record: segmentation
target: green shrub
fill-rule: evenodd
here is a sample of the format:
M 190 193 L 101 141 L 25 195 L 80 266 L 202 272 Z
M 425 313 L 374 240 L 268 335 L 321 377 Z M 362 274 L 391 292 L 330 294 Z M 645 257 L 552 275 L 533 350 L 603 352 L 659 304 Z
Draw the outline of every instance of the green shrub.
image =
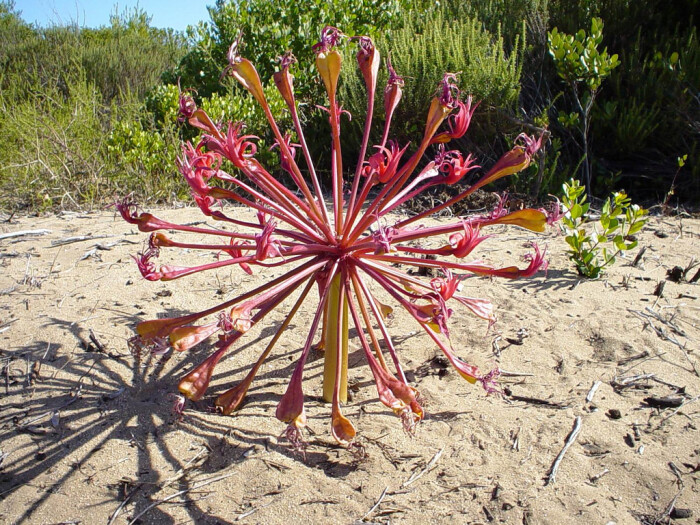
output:
M 603 45 L 618 52 L 621 65 L 613 71 L 598 99 L 599 108 L 594 111 L 591 132 L 591 148 L 594 174 L 606 184 L 612 174 L 621 173 L 619 178 L 630 191 L 645 198 L 663 199 L 676 173 L 676 157 L 687 153 L 689 160 L 677 178 L 679 193 L 691 202 L 700 198 L 700 127 L 700 106 L 697 102 L 700 82 L 700 49 L 694 13 L 698 13 L 698 0 L 649 0 L 642 2 L 627 0 L 563 0 L 549 3 L 549 11 L 552 24 L 569 33 L 590 24 L 592 16 L 604 19 L 606 27 Z M 568 146 L 565 140 L 566 163 L 576 164 L 575 148 Z
M 86 80 L 97 87 L 106 103 L 123 94 L 142 98 L 151 87 L 157 83 L 163 71 L 174 66 L 184 52 L 185 43 L 182 35 L 170 31 L 149 27 L 150 19 L 144 12 L 138 9 L 111 16 L 111 26 L 95 29 L 81 28 L 76 25 L 51 26 L 46 28 L 36 28 L 23 22 L 10 3 L 0 3 L 0 63 L 2 72 L 0 87 L 4 90 L 9 89 L 19 98 L 26 96 L 29 90 L 52 82 L 65 94 L 69 74 L 78 70 L 84 72 Z
M 80 38 L 80 60 L 88 79 L 96 85 L 107 102 L 125 92 L 132 92 L 140 101 L 160 79 L 163 72 L 177 63 L 185 50 L 184 37 L 170 29 L 166 30 L 150 27 L 151 18 L 138 8 L 131 11 L 127 10 L 121 15 L 114 14 L 110 18 L 110 26 L 96 29 L 81 29 L 79 34 Z
M 24 100 L 18 102 L 8 99 L 4 93 L 0 93 L 0 110 L 4 116 L 0 121 L 0 133 L 4 139 L 4 146 L 0 150 L 0 190 L 3 208 L 44 208 L 54 205 L 64 207 L 77 207 L 81 202 L 93 205 L 104 196 L 105 187 L 103 154 L 105 145 L 102 139 L 105 134 L 102 99 L 97 89 L 83 78 L 68 82 L 69 96 L 65 97 L 55 85 L 33 93 Z
M 525 23 L 527 33 L 526 38 L 528 45 L 544 41 L 548 19 L 548 8 L 549 0 L 466 0 L 419 1 L 413 2 L 418 11 L 437 5 L 448 18 L 453 20 L 474 19 L 478 20 L 489 33 L 502 35 L 505 49 L 510 52 L 522 45 L 523 35 L 523 23 Z
M 580 135 L 583 156 L 581 161 L 582 171 L 587 190 L 590 194 L 592 181 L 589 150 L 589 133 L 595 100 L 603 82 L 620 63 L 617 54 L 608 55 L 607 48 L 599 49 L 603 39 L 603 21 L 598 18 L 592 18 L 590 34 L 580 28 L 574 35 L 561 32 L 555 27 L 548 34 L 548 50 L 553 59 L 556 71 L 568 88 L 566 92 L 571 98 L 574 112 L 560 116 L 560 121 L 567 128 L 577 129 Z
M 605 96 L 600 119 L 594 120 L 593 136 L 595 149 L 611 160 L 611 167 L 629 170 L 629 166 L 635 166 L 624 184 L 632 189 L 658 199 L 667 191 L 675 174 L 675 157 L 688 153 L 690 159 L 678 177 L 679 188 L 686 197 L 700 196 L 700 157 L 697 145 L 699 137 L 700 106 L 697 102 L 697 87 L 700 83 L 700 53 L 697 30 L 693 27 L 686 31 L 677 28 L 673 34 L 659 40 L 653 51 L 645 52 L 644 40 L 649 37 L 639 30 L 633 44 L 620 51 L 622 67 L 611 75 L 609 89 Z M 642 169 L 645 176 L 642 181 L 638 175 Z
M 186 188 L 181 182 L 174 160 L 179 152 L 178 147 L 179 138 L 175 125 L 156 127 L 153 122 L 142 121 L 132 116 L 115 122 L 107 140 L 107 157 L 112 165 L 119 168 L 107 173 L 114 193 L 123 194 L 134 192 L 150 201 L 170 201 L 187 195 Z
M 84 29 L 74 25 L 37 28 L 22 21 L 12 2 L 0 2 L 0 108 L 3 113 L 0 128 L 6 147 L 0 149 L 0 207 L 6 209 L 96 206 L 110 200 L 116 192 L 135 191 L 146 199 L 170 200 L 182 193 L 183 186 L 171 161 L 178 136 L 174 121 L 178 95 L 176 88 L 156 90 L 144 109 L 143 98 L 158 81 L 162 71 L 176 63 L 183 50 L 183 37 L 172 32 L 149 27 L 150 19 L 139 10 L 112 17 L 110 26 L 97 29 Z

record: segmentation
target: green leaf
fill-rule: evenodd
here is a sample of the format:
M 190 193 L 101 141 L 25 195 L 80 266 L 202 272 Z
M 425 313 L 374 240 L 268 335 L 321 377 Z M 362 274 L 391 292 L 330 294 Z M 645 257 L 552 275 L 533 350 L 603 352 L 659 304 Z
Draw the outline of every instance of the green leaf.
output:
M 615 247 L 619 250 L 625 250 L 626 246 L 624 241 L 624 237 L 621 235 L 616 235 L 613 239 L 613 243 Z
M 583 214 L 583 209 L 581 205 L 577 203 L 576 203 L 571 207 L 570 212 L 571 216 L 573 219 L 577 219 L 581 217 Z
M 644 226 L 646 221 L 639 221 L 632 223 L 628 231 L 628 235 L 633 235 L 641 231 Z

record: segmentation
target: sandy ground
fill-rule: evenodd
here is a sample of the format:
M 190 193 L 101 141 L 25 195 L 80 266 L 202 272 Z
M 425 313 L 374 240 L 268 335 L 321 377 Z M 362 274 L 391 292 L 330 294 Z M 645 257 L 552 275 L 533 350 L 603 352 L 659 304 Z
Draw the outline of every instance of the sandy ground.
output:
M 252 330 L 216 370 L 208 398 L 189 404 L 181 420 L 171 411 L 178 378 L 210 352 L 207 344 L 166 359 L 131 355 L 126 344 L 137 321 L 201 310 L 282 272 L 278 269 L 249 276 L 238 270 L 204 273 L 170 283 L 143 281 L 130 257 L 147 237 L 109 212 L 15 219 L 0 224 L 0 233 L 47 229 L 49 234 L 0 239 L 0 523 L 162 524 L 299 523 L 446 523 L 603 524 L 666 523 L 672 514 L 677 523 L 700 523 L 700 311 L 700 285 L 667 280 L 667 270 L 700 258 L 700 220 L 654 217 L 639 238 L 646 251 L 636 267 L 631 264 L 637 249 L 597 281 L 580 281 L 565 255 L 564 239 L 553 232 L 539 236 L 513 228 L 479 246 L 477 253 L 497 265 L 516 262 L 531 238 L 548 245 L 550 272 L 522 281 L 469 279 L 466 295 L 492 298 L 500 321 L 491 329 L 462 309 L 451 320 L 452 338 L 462 357 L 486 370 L 496 365 L 514 374 L 500 379 L 506 396 L 487 395 L 445 367 L 435 347 L 409 318 L 397 310 L 390 327 L 410 379 L 423 395 L 427 415 L 414 436 L 407 435 L 396 417 L 376 400 L 376 391 L 358 344 L 351 340 L 350 371 L 352 398 L 344 411 L 357 428 L 365 457 L 336 446 L 329 433 L 329 407 L 320 401 L 322 356 L 312 354 L 305 377 L 309 423 L 307 457 L 298 457 L 279 436 L 285 427 L 273 415 L 303 341 L 313 305 L 305 306 L 252 386 L 248 401 L 234 417 L 220 416 L 211 409 L 213 397 L 241 378 L 284 316 L 281 310 Z M 549 471 L 578 419 L 581 430 L 563 457 L 553 482 L 547 483 Z M 179 222 L 201 221 L 197 209 L 161 210 L 157 215 Z M 659 283 L 665 283 L 661 297 L 653 294 Z M 189 260 L 209 262 L 212 254 L 197 258 Z

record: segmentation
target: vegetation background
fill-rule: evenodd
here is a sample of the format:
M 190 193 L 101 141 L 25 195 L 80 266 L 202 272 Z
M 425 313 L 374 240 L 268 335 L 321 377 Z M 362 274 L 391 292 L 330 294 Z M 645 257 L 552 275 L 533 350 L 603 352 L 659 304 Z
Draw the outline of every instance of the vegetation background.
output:
M 546 39 L 552 28 L 570 35 L 589 30 L 595 16 L 605 23 L 599 48 L 618 55 L 620 63 L 602 82 L 591 109 L 588 147 L 592 195 L 605 196 L 610 190 L 625 188 L 634 199 L 662 202 L 674 187 L 672 202 L 694 203 L 700 196 L 700 53 L 693 14 L 698 12 L 698 0 L 485 0 L 369 0 L 307 1 L 304 6 L 264 0 L 217 1 L 210 9 L 211 20 L 189 27 L 185 34 L 151 27 L 149 15 L 139 9 L 114 14 L 107 27 L 85 28 L 70 24 L 39 27 L 23 22 L 13 0 L 0 0 L 0 131 L 0 210 L 11 212 L 100 206 L 133 191 L 141 202 L 171 202 L 187 198 L 188 190 L 174 167 L 181 139 L 191 138 L 176 123 L 178 89 L 192 89 L 199 103 L 216 119 L 245 121 L 251 133 L 261 136 L 260 154 L 273 170 L 278 162 L 263 116 L 245 93 L 221 75 L 227 48 L 240 30 L 244 33 L 245 53 L 257 66 L 280 120 L 285 123 L 284 107 L 271 82 L 277 56 L 290 49 L 298 59 L 295 84 L 306 129 L 316 157 L 327 155 L 328 118 L 316 105 L 325 103 L 313 67 L 311 47 L 324 24 L 336 25 L 348 35 L 370 34 L 385 57 L 389 51 L 396 70 L 407 83 L 395 126 L 398 140 L 417 142 L 431 94 L 444 71 L 459 72 L 460 87 L 481 101 L 472 129 L 457 147 L 476 153 L 485 167 L 510 148 L 518 133 L 548 129 L 549 139 L 543 159 L 510 183 L 510 189 L 536 198 L 560 191 L 563 182 L 580 173 L 583 157 L 572 87 L 559 76 Z M 364 87 L 352 67 L 346 68 L 342 81 L 342 102 L 354 119 L 344 124 L 343 145 L 348 167 L 354 166 L 365 110 Z M 378 103 L 375 118 L 383 119 L 382 103 Z M 346 49 L 348 66 L 352 58 L 352 45 Z M 677 159 L 688 155 L 681 167 Z

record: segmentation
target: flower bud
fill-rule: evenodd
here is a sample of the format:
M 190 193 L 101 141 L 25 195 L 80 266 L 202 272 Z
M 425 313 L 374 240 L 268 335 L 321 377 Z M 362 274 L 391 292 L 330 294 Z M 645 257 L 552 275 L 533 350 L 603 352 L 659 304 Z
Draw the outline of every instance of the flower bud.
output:
M 359 40 L 360 48 L 356 56 L 358 66 L 363 76 L 368 92 L 373 93 L 376 85 L 380 62 L 380 56 L 378 51 L 369 37 L 362 36 Z
M 342 62 L 342 58 L 340 54 L 337 50 L 329 50 L 331 51 L 317 53 L 315 62 L 317 69 L 323 81 L 330 100 L 335 100 L 336 93 Z
M 200 400 L 207 390 L 213 371 L 215 367 L 223 356 L 225 351 L 229 347 L 224 347 L 214 353 L 194 369 L 182 378 L 178 386 L 178 390 L 189 399 L 196 401 Z

